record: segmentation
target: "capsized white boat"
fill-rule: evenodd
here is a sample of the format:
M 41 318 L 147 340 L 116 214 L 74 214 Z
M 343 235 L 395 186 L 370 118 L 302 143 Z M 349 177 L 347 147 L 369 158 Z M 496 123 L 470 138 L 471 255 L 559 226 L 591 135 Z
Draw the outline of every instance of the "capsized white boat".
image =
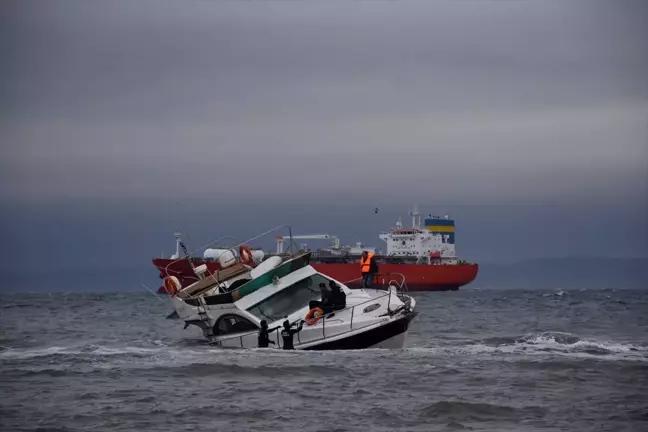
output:
M 309 320 L 293 338 L 295 349 L 304 350 L 383 348 L 399 349 L 404 346 L 409 325 L 416 315 L 416 301 L 406 293 L 406 282 L 402 275 L 384 275 L 382 279 L 388 282 L 383 289 L 349 289 L 345 284 L 319 272 L 309 265 L 310 253 L 304 253 L 291 257 L 271 257 L 253 269 L 242 262 L 233 259 L 234 254 L 223 253 L 219 258 L 223 269 L 212 275 L 204 276 L 204 269 L 197 269 L 201 279 L 172 295 L 171 302 L 179 318 L 185 322 L 185 327 L 193 325 L 200 327 L 205 337 L 215 345 L 232 348 L 256 348 L 258 344 L 258 334 L 262 320 L 266 321 L 270 329 L 276 329 L 269 334 L 275 348 L 283 348 L 283 342 L 280 333 L 281 324 L 287 320 L 293 325 L 301 323 L 310 311 L 309 303 L 321 300 L 320 282 L 327 285 L 333 280 L 347 296 L 345 308 L 330 312 L 315 320 Z M 246 256 L 242 248 L 240 256 Z

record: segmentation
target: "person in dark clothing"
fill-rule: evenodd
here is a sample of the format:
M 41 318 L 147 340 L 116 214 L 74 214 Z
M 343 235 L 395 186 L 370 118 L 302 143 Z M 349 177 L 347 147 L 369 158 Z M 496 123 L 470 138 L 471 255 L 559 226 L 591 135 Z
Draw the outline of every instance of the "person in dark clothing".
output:
M 294 334 L 295 334 L 301 331 L 303 326 L 304 320 L 300 321 L 299 325 L 296 329 L 292 329 L 290 323 L 287 319 L 283 324 L 284 328 L 281 330 L 281 334 L 283 341 L 283 350 L 294 350 L 293 338 Z
M 330 298 L 330 293 L 328 288 L 327 288 L 325 283 L 319 283 L 319 287 L 321 294 L 321 301 L 315 300 L 311 300 L 309 303 L 309 309 L 320 308 L 325 310 L 330 301 L 329 296 Z
M 271 344 L 275 345 L 275 342 L 269 339 L 269 335 L 270 331 L 275 331 L 276 327 L 269 331 L 266 320 L 261 320 L 261 327 L 258 334 L 258 348 L 267 348 Z
M 330 304 L 332 310 L 340 310 L 346 308 L 346 295 L 339 285 L 338 285 L 332 280 L 328 283 L 331 289 L 331 293 L 329 298 L 330 300 L 329 304 Z
M 326 284 L 322 282 L 322 283 L 319 284 L 319 286 L 321 294 L 321 302 L 323 303 L 327 303 L 330 295 L 330 291 L 326 286 Z

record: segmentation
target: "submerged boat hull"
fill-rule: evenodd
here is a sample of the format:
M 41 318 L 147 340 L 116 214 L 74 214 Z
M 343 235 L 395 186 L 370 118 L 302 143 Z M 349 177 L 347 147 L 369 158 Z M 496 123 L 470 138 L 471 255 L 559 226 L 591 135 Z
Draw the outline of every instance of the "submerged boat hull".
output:
M 411 322 L 417 314 L 416 312 L 402 314 L 388 322 L 343 333 L 311 342 L 301 341 L 296 334 L 294 344 L 296 350 L 312 351 L 333 350 L 385 349 L 401 349 L 405 346 L 407 333 Z M 245 334 L 219 341 L 211 341 L 211 345 L 227 348 L 249 349 L 257 347 L 256 339 L 257 332 Z M 276 343 L 265 349 L 282 349 L 282 342 L 277 333 L 270 338 Z

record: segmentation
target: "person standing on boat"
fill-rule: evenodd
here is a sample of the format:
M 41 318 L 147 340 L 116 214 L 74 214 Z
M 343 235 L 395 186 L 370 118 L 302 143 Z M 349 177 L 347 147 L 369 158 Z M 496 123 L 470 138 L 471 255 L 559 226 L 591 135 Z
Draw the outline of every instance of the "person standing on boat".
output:
M 365 250 L 362 254 L 360 261 L 362 278 L 362 288 L 370 288 L 372 281 L 373 277 L 377 272 L 377 265 L 375 262 L 375 257 L 373 252 L 369 252 Z
M 266 320 L 261 320 L 261 327 L 259 331 L 258 338 L 258 348 L 267 348 L 271 344 L 275 345 L 274 341 L 270 340 L 269 335 L 269 331 L 274 331 L 277 327 L 276 327 L 271 330 L 269 330 Z
M 294 350 L 293 338 L 294 334 L 295 334 L 301 331 L 303 326 L 304 320 L 300 321 L 299 325 L 296 329 L 292 329 L 290 323 L 287 319 L 283 324 L 284 328 L 281 330 L 281 334 L 283 341 L 283 350 Z

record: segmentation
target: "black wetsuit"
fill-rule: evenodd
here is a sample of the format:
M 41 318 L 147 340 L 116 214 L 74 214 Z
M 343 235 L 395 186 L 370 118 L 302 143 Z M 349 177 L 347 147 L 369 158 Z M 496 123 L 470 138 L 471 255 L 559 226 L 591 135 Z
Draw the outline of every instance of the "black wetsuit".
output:
M 283 341 L 283 350 L 294 350 L 293 339 L 293 335 L 297 333 L 301 330 L 303 326 L 303 322 L 300 323 L 296 330 L 291 328 L 287 330 L 285 327 L 281 330 L 281 334 Z
M 268 333 L 267 329 L 261 329 L 259 330 L 258 339 L 258 347 L 261 348 L 267 348 L 270 342 Z
M 275 342 L 271 341 L 269 337 L 270 332 L 275 330 L 276 328 L 276 327 L 272 329 L 265 329 L 261 328 L 259 331 L 258 336 L 258 347 L 261 348 L 266 348 L 271 344 L 275 345 Z

